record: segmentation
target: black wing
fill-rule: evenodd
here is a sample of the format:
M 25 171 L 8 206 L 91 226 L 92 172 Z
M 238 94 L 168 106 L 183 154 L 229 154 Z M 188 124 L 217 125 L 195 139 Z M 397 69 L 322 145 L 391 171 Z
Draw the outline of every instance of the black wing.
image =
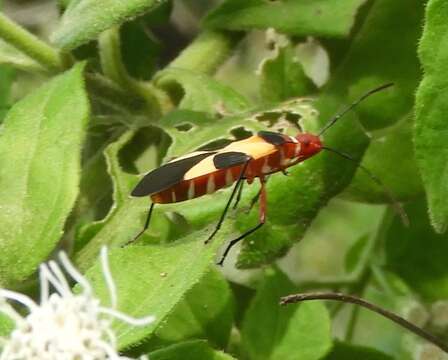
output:
M 243 164 L 252 158 L 250 156 L 246 154 L 241 152 L 237 152 L 229 151 L 230 152 L 218 153 L 218 154 L 214 156 L 213 161 L 214 164 L 217 169 L 221 169 L 228 168 L 234 166 Z
M 217 152 L 206 152 L 165 164 L 160 167 L 155 169 L 144 176 L 133 190 L 131 193 L 132 196 L 139 197 L 150 195 L 164 190 L 176 184 L 182 180 L 185 174 L 189 170 L 195 165 L 204 159 L 216 153 Z
M 288 141 L 287 140 L 284 135 L 279 133 L 267 131 L 258 131 L 257 135 L 267 142 L 273 145 L 281 145 Z

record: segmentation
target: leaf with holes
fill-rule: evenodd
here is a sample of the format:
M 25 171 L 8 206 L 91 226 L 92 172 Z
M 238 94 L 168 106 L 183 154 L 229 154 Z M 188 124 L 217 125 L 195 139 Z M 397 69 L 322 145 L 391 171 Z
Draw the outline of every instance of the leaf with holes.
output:
M 231 88 L 206 75 L 189 70 L 177 68 L 168 68 L 157 75 L 155 81 L 156 85 L 167 91 L 178 105 L 180 109 L 184 109 L 224 115 L 238 113 L 248 109 L 251 105 L 244 97 Z
M 216 143 L 220 141 L 235 139 L 235 135 L 238 130 L 244 130 L 247 134 L 254 133 L 265 128 L 265 126 L 255 119 L 242 116 L 230 116 L 216 119 L 205 113 L 188 110 L 177 110 L 170 113 L 160 120 L 159 124 L 170 136 L 172 140 L 172 144 L 167 152 L 166 159 L 169 159 L 187 154 L 187 153 L 205 146 L 211 142 Z
M 271 175 L 267 185 L 267 196 L 268 200 L 267 215 L 267 225 L 255 233 L 244 242 L 238 264 L 242 267 L 252 267 L 263 263 L 267 263 L 280 256 L 284 255 L 293 244 L 302 238 L 306 230 L 323 206 L 333 197 L 343 190 L 350 182 L 355 170 L 353 163 L 324 151 L 300 164 L 289 169 L 289 176 L 284 176 L 280 173 Z M 342 149 L 358 159 L 362 156 L 368 144 L 368 139 L 357 123 L 352 114 L 326 132 L 323 140 L 325 145 L 333 148 Z M 316 134 L 318 130 L 325 122 L 329 115 L 335 113 L 340 104 L 335 98 L 324 94 L 315 105 L 321 112 L 321 119 L 318 123 L 315 118 L 303 119 L 304 130 Z M 258 212 L 255 207 L 249 215 L 238 216 L 237 228 L 242 232 L 254 226 L 258 220 Z M 256 189 L 247 192 L 246 203 L 254 196 Z
M 242 267 L 252 267 L 269 262 L 282 255 L 297 241 L 301 238 L 321 207 L 331 198 L 340 192 L 349 183 L 356 167 L 351 162 L 336 157 L 332 154 L 323 153 L 297 166 L 290 168 L 290 176 L 285 177 L 281 174 L 273 174 L 267 183 L 268 197 L 268 206 L 267 225 L 255 233 L 245 241 L 238 265 Z M 200 228 L 211 222 L 216 222 L 228 198 L 230 189 L 183 203 L 181 207 L 175 204 L 162 206 L 164 210 L 173 210 L 183 215 L 194 228 Z M 367 138 L 349 115 L 347 119 L 333 127 L 325 136 L 326 145 L 336 148 L 343 148 L 352 155 L 360 157 L 367 146 Z M 247 116 L 265 121 L 271 116 L 278 120 L 286 114 L 296 114 L 303 129 L 316 133 L 329 116 L 324 116 L 319 125 L 314 108 L 309 102 L 288 102 L 277 107 Z M 247 206 L 258 190 L 258 185 L 246 186 L 243 195 L 240 209 L 236 214 L 237 220 L 236 227 L 240 233 L 252 228 L 258 222 L 258 211 L 256 207 L 247 215 Z M 340 105 L 334 98 L 328 96 L 320 99 L 320 107 L 324 114 L 334 113 Z M 294 199 L 294 201 L 285 201 L 285 199 Z M 217 121 L 225 121 L 225 117 Z
M 100 232 L 105 223 L 115 216 L 115 214 L 123 204 L 127 200 L 132 189 L 134 178 L 131 174 L 127 174 L 122 170 L 118 160 L 118 152 L 132 137 L 134 133 L 133 131 L 128 131 L 121 136 L 118 140 L 111 144 L 103 151 L 106 158 L 107 168 L 112 180 L 114 191 L 113 199 L 114 203 L 108 214 L 104 219 L 90 223 L 82 227 L 76 237 L 76 249 L 80 249 L 90 241 L 94 236 Z
M 337 194 L 348 184 L 355 169 L 353 164 L 343 159 L 336 158 L 331 154 L 320 154 L 314 159 L 308 160 L 301 165 L 291 168 L 291 176 L 287 177 L 277 174 L 273 175 L 268 184 L 268 224 L 245 242 L 239 265 L 245 267 L 252 267 L 269 262 L 285 253 L 303 234 L 320 209 L 329 199 Z M 77 256 L 80 267 L 91 261 L 96 256 L 101 244 L 123 244 L 137 234 L 142 225 L 148 204 L 148 199 L 128 199 L 106 220 L 106 224 Z M 173 211 L 182 215 L 193 229 L 200 229 L 211 223 L 216 223 L 228 198 L 230 189 L 219 192 L 183 203 L 158 206 L 159 214 Z M 243 118 L 250 122 L 252 118 L 268 124 L 271 117 L 278 120 L 287 115 L 295 115 L 306 130 L 316 133 L 324 121 L 319 125 L 316 120 L 316 112 L 310 102 L 292 101 L 280 105 L 269 110 L 248 114 Z M 325 139 L 328 145 L 337 148 L 344 146 L 345 150 L 356 156 L 360 156 L 367 145 L 367 139 L 359 127 L 348 118 L 328 131 Z M 241 208 L 236 225 L 238 232 L 242 233 L 256 224 L 258 216 L 256 207 L 248 216 L 245 208 L 257 191 L 257 186 L 247 186 L 243 195 Z M 330 97 L 320 99 L 321 108 L 326 114 L 334 112 L 340 104 Z M 219 127 L 229 118 L 225 117 L 214 121 L 217 131 L 208 133 L 212 138 L 226 130 Z M 194 150 L 196 136 L 188 136 L 193 140 L 183 148 L 187 153 Z M 181 116 L 171 124 L 184 125 L 186 119 Z M 156 212 L 153 220 L 162 218 Z M 158 227 L 152 223 L 150 232 Z M 285 201 L 287 197 L 296 201 Z M 302 191 L 305 187 L 309 191 Z M 161 238 L 166 236 L 160 233 Z M 296 219 L 300 219 L 299 225 Z

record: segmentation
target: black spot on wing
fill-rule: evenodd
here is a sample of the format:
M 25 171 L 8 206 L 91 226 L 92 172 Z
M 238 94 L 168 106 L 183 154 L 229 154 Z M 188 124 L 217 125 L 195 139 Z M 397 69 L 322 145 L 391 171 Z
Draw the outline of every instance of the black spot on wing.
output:
M 252 158 L 250 156 L 244 153 L 240 152 L 235 152 L 229 151 L 231 152 L 218 153 L 218 154 L 214 156 L 213 160 L 214 164 L 217 169 L 221 169 L 228 168 L 234 166 L 243 164 Z
M 214 152 L 207 152 L 168 163 L 160 167 L 155 169 L 144 176 L 133 190 L 131 193 L 132 196 L 139 197 L 150 195 L 164 190 L 176 184 L 182 180 L 186 172 L 201 161 L 206 158 L 216 153 Z
M 279 133 L 266 131 L 260 131 L 256 134 L 267 142 L 274 145 L 279 145 L 283 144 L 288 141 L 285 138 L 285 136 Z

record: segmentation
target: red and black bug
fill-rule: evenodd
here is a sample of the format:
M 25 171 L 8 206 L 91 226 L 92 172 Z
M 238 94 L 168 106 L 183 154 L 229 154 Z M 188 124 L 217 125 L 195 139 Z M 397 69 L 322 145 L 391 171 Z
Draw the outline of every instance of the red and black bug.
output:
M 389 87 L 393 84 L 386 84 L 370 91 L 331 119 L 317 135 L 301 132 L 294 137 L 279 133 L 262 131 L 246 139 L 233 142 L 219 150 L 213 151 L 197 151 L 175 159 L 150 172 L 144 176 L 131 193 L 134 197 L 150 196 L 152 200 L 143 230 L 133 239 L 138 238 L 148 227 L 154 205 L 179 202 L 188 200 L 212 193 L 222 188 L 235 184 L 227 203 L 215 229 L 206 241 L 210 241 L 218 231 L 235 196 L 239 201 L 244 181 L 251 184 L 255 178 L 259 179 L 261 186 L 259 194 L 259 223 L 230 242 L 218 264 L 222 264 L 231 247 L 244 238 L 258 229 L 265 223 L 266 215 L 267 197 L 265 184 L 267 175 L 282 171 L 317 154 L 323 150 L 331 151 L 349 160 L 355 161 L 350 156 L 334 149 L 323 146 L 320 136 L 335 123 L 346 113 L 364 99 L 374 93 Z M 358 164 L 375 182 L 384 187 L 380 180 L 363 167 Z M 399 207 L 398 203 L 393 199 L 392 195 L 388 192 L 394 204 Z M 401 207 L 399 211 L 402 215 Z

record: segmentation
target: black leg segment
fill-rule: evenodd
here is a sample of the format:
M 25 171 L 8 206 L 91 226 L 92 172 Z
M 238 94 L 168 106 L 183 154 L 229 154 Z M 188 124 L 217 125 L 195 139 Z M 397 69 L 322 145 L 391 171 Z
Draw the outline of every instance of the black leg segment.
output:
M 239 177 L 233 189 L 230 197 L 227 203 L 215 229 L 209 237 L 205 242 L 206 245 L 216 234 L 219 230 L 224 220 L 228 210 L 239 187 L 241 182 L 244 181 L 244 175 L 250 160 L 249 158 L 244 164 Z
M 145 222 L 143 229 L 131 240 L 129 241 L 125 244 L 123 246 L 129 245 L 131 243 L 135 241 L 148 229 L 152 213 L 155 203 L 151 203 Z
M 247 231 L 237 238 L 233 240 L 230 241 L 225 250 L 220 260 L 217 264 L 218 265 L 222 266 L 224 261 L 232 247 L 245 238 L 260 228 L 265 224 L 263 223 L 259 223 L 253 228 Z
M 241 199 L 242 194 L 244 185 L 244 181 L 241 181 L 239 186 L 237 196 L 235 202 L 233 206 L 233 209 L 236 209 Z
M 231 241 L 227 246 L 220 260 L 217 264 L 222 266 L 224 261 L 232 247 L 245 238 L 263 226 L 266 220 L 267 200 L 265 184 L 265 179 L 260 178 L 261 186 L 259 194 L 255 199 L 255 201 L 260 199 L 259 219 L 259 223 L 254 227 L 241 235 L 237 238 Z

